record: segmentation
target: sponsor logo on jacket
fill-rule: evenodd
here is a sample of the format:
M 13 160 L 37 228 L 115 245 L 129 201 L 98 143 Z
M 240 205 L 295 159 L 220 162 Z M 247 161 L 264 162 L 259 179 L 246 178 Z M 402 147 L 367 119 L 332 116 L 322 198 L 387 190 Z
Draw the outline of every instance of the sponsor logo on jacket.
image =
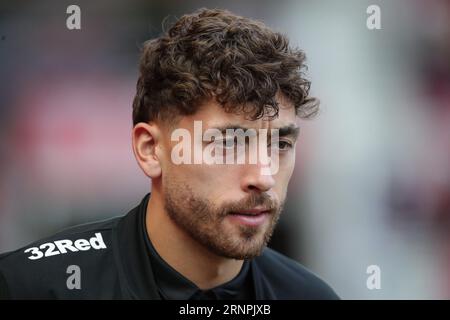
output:
M 48 257 L 72 252 L 87 251 L 92 249 L 97 250 L 106 249 L 107 247 L 104 241 L 101 233 L 95 233 L 95 235 L 88 240 L 86 239 L 78 239 L 74 241 L 68 239 L 58 240 L 52 242 L 48 242 L 43 244 L 38 247 L 31 247 L 24 250 L 24 254 L 25 253 L 29 254 L 28 259 L 32 260 L 36 260 L 40 259 L 44 257 Z

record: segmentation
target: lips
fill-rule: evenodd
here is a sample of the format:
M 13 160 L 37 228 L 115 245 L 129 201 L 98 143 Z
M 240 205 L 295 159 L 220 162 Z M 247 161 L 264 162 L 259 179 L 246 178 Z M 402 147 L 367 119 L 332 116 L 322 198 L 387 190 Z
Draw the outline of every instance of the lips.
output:
M 242 224 L 255 227 L 260 225 L 265 222 L 270 212 L 270 210 L 264 209 L 254 209 L 250 210 L 246 210 L 235 212 L 230 213 L 229 218 L 234 222 L 240 224 Z
M 265 214 L 269 213 L 270 210 L 268 209 L 249 209 L 251 210 L 246 210 L 234 212 L 230 213 L 233 215 L 238 215 L 251 216 L 255 216 L 263 214 Z

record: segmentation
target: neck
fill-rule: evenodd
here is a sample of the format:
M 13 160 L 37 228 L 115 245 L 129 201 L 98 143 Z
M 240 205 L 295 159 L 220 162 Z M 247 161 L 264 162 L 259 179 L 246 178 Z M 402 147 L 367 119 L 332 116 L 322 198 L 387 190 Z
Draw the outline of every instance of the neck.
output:
M 234 278 L 239 272 L 243 264 L 243 260 L 238 260 L 226 258 L 216 255 L 210 251 L 191 237 L 177 225 L 172 220 L 165 211 L 162 195 L 158 187 L 153 185 L 151 194 L 147 208 L 146 223 L 147 233 L 154 247 L 158 253 L 171 267 L 198 286 L 201 290 L 209 289 L 222 284 Z

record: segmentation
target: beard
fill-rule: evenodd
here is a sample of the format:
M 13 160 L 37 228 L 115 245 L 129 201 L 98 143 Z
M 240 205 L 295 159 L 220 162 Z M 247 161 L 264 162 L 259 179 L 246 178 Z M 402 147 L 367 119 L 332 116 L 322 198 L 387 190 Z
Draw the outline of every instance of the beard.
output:
M 216 255 L 228 258 L 241 260 L 254 258 L 259 255 L 270 240 L 281 213 L 284 201 L 280 204 L 265 193 L 251 193 L 249 197 L 236 202 L 223 203 L 219 205 L 213 201 L 195 194 L 187 184 L 181 184 L 169 178 L 163 184 L 165 209 L 172 221 L 192 238 Z M 230 223 L 226 218 L 233 212 L 246 211 L 256 206 L 262 206 L 269 209 L 266 220 L 263 224 L 256 226 Z

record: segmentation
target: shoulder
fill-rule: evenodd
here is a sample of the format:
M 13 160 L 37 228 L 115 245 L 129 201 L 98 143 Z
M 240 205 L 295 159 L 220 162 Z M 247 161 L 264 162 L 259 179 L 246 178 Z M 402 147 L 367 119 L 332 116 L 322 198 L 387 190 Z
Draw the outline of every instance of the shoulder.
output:
M 264 275 L 265 280 L 269 282 L 278 299 L 317 299 L 322 300 L 333 299 L 340 299 L 334 291 L 327 283 L 318 276 L 296 261 L 270 248 L 265 248 L 263 252 L 259 257 L 255 258 L 259 268 Z
M 83 272 L 83 286 L 98 286 L 102 281 L 106 281 L 105 276 L 111 278 L 113 270 L 106 270 L 101 266 L 112 266 L 114 262 L 112 243 L 112 233 L 120 217 L 108 220 L 81 225 L 64 230 L 44 239 L 39 240 L 17 250 L 0 255 L 0 298 L 43 298 L 70 297 L 71 293 L 67 283 L 69 275 L 76 272 Z M 95 287 L 88 292 L 95 291 Z M 72 293 L 78 292 L 75 289 Z

